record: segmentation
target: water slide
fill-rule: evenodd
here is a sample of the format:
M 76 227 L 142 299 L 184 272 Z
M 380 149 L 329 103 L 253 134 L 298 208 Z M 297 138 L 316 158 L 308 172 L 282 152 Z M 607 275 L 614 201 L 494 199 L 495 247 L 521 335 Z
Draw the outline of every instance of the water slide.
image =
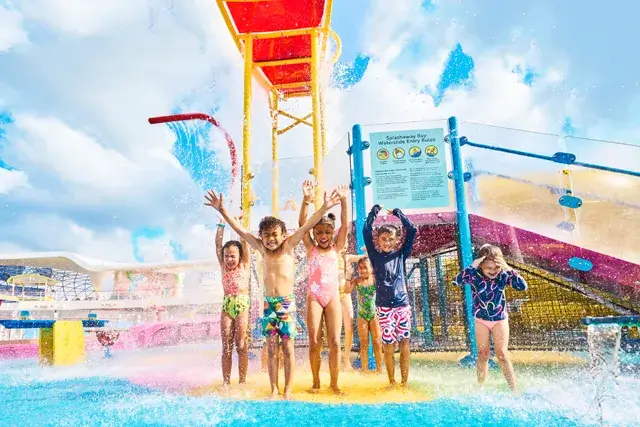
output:
M 609 171 L 593 170 L 581 167 L 554 171 L 501 173 L 499 166 L 483 170 L 474 169 L 473 162 L 468 161 L 466 166 L 473 176 L 468 185 L 468 199 L 473 245 L 488 243 L 500 246 L 510 258 L 551 272 L 574 282 L 579 290 L 596 299 L 625 314 L 639 313 L 640 309 L 640 236 L 634 232 L 640 225 L 640 206 L 637 202 L 637 196 L 640 192 L 640 178 Z M 571 194 L 581 200 L 581 207 L 569 210 L 558 202 L 567 192 L 568 187 Z M 587 260 L 592 268 L 576 269 L 576 260 Z
M 640 313 L 640 235 L 636 232 L 640 227 L 640 173 L 637 169 L 637 161 L 640 157 L 640 146 L 539 133 L 471 123 L 461 123 L 462 155 L 467 183 L 466 187 L 472 239 L 475 247 L 486 242 L 500 246 L 512 260 L 542 269 L 571 281 L 577 290 L 623 314 Z M 446 208 L 407 211 L 421 227 L 414 254 L 427 254 L 455 246 L 456 205 L 453 181 L 449 180 L 450 205 Z M 327 188 L 348 180 L 348 166 L 337 167 L 351 138 L 345 137 L 329 153 L 324 162 Z M 435 120 L 430 122 L 396 123 L 362 126 L 362 140 L 370 141 L 371 133 L 413 129 L 444 128 L 446 133 L 446 121 Z M 370 153 L 363 155 L 365 176 L 371 173 Z M 370 185 L 365 190 L 366 206 L 371 206 L 374 201 Z M 447 158 L 447 170 L 452 170 L 451 158 Z

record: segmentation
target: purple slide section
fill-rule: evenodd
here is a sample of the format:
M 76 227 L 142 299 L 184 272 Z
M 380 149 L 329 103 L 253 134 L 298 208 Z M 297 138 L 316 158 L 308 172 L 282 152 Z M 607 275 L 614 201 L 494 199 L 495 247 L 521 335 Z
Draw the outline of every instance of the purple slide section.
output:
M 524 260 L 534 265 L 611 293 L 622 298 L 640 301 L 640 265 L 560 241 L 483 217 L 471 214 L 470 219 L 472 234 L 474 242 L 483 242 L 494 244 L 501 247 L 508 255 L 515 256 L 522 255 Z M 581 272 L 569 267 L 568 262 L 571 257 L 577 257 L 589 260 L 593 265 L 593 269 L 588 272 Z

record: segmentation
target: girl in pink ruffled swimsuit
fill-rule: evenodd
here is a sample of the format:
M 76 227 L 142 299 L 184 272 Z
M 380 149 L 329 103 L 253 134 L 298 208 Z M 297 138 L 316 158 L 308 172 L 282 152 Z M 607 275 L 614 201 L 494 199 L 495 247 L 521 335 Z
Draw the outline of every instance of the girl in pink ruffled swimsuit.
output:
M 330 387 L 333 392 L 341 393 L 338 386 L 338 376 L 340 368 L 340 335 L 342 327 L 342 306 L 339 293 L 340 275 L 339 259 L 346 246 L 346 240 L 349 222 L 347 215 L 347 203 L 348 187 L 342 185 L 338 190 L 341 202 L 341 225 L 334 241 L 335 225 L 335 215 L 330 213 L 322 218 L 313 228 L 313 238 L 308 234 L 302 239 L 307 251 L 307 256 L 309 291 L 307 298 L 307 326 L 309 337 L 309 357 L 313 380 L 311 392 L 316 394 L 320 388 L 319 372 L 321 363 L 322 323 L 324 318 L 329 349 Z M 300 211 L 299 223 L 303 225 L 306 221 L 308 206 L 312 201 L 314 192 L 314 184 L 306 180 L 303 184 L 303 193 L 304 197 Z

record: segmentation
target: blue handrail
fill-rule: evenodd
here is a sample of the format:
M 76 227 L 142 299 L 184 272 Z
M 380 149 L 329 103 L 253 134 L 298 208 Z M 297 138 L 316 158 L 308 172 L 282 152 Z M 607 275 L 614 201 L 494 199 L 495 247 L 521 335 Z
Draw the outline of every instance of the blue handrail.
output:
M 618 173 L 631 176 L 640 177 L 640 171 L 633 171 L 617 168 L 576 161 L 566 162 L 558 162 L 558 156 L 550 156 L 538 154 L 495 146 L 473 142 L 464 137 L 460 138 L 461 145 L 466 145 L 478 148 L 507 153 L 527 157 L 550 161 L 557 163 L 569 164 L 597 170 Z M 566 153 L 557 153 L 561 155 Z M 561 157 L 564 159 L 567 157 L 563 156 Z

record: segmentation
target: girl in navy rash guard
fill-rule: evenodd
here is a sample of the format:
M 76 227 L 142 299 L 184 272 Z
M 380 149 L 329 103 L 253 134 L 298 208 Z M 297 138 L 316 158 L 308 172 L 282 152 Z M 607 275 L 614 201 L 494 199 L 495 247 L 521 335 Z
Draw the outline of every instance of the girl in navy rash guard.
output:
M 515 391 L 516 387 L 515 375 L 508 351 L 509 331 L 507 304 L 505 294 L 506 287 L 510 286 L 517 290 L 523 291 L 527 289 L 527 283 L 517 272 L 509 267 L 499 247 L 484 244 L 478 251 L 478 258 L 467 268 L 455 277 L 453 284 L 457 286 L 462 286 L 467 283 L 471 286 L 473 302 L 473 312 L 475 319 L 476 340 L 478 347 L 477 372 L 478 384 L 483 385 L 486 379 L 490 354 L 490 337 L 492 333 L 494 338 L 495 353 L 509 387 Z
M 374 205 L 368 216 L 363 231 L 363 235 L 367 253 L 373 267 L 376 286 L 376 310 L 382 332 L 381 338 L 388 377 L 391 385 L 395 385 L 395 366 L 394 355 L 397 342 L 400 349 L 401 386 L 406 386 L 409 372 L 411 313 L 405 278 L 405 261 L 411 252 L 417 229 L 403 213 L 398 208 L 388 212 L 399 218 L 406 232 L 403 246 L 397 247 L 400 231 L 395 225 L 385 224 L 379 228 L 377 241 L 380 251 L 376 249 L 373 239 L 373 225 L 381 209 L 380 205 Z

